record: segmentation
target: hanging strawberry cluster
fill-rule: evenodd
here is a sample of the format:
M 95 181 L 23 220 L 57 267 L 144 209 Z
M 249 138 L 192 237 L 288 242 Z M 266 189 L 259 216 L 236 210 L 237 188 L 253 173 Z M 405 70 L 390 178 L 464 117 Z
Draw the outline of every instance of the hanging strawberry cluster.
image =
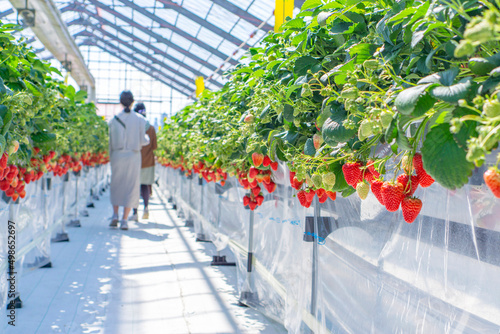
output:
M 396 181 L 384 181 L 380 174 L 375 167 L 374 161 L 368 160 L 366 164 L 358 161 L 354 162 L 348 162 L 342 166 L 343 175 L 347 183 L 355 189 L 358 195 L 363 200 L 367 199 L 370 189 L 379 202 L 390 212 L 396 212 L 401 207 L 404 219 L 408 224 L 414 222 L 421 210 L 422 206 L 422 201 L 418 198 L 413 196 L 419 185 L 423 187 L 428 187 L 434 183 L 434 179 L 425 171 L 422 161 L 422 157 L 420 153 L 416 153 L 411 160 L 407 155 L 401 162 L 404 173 L 397 176 Z M 415 169 L 416 174 L 412 174 Z
M 261 206 L 264 200 L 262 189 L 259 185 L 261 183 L 268 193 L 272 193 L 276 190 L 277 186 L 271 179 L 272 174 L 271 170 L 276 171 L 278 168 L 278 162 L 272 160 L 266 155 L 261 154 L 263 153 L 254 152 L 252 155 L 252 162 L 254 166 L 250 167 L 249 172 L 237 170 L 238 180 L 241 186 L 250 191 L 243 198 L 243 205 L 248 207 L 253 211 L 259 206 Z

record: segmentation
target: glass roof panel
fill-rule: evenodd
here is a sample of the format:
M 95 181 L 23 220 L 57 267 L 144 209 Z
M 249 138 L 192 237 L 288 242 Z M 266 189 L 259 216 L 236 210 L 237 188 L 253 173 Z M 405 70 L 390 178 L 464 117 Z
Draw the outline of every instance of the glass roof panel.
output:
M 232 43 L 231 43 L 226 40 L 224 40 L 220 45 L 218 48 L 218 49 L 229 57 L 230 56 L 237 50 L 237 46 L 236 46 Z
M 263 21 L 267 20 L 273 14 L 275 6 L 275 2 L 273 1 L 253 1 L 249 8 L 248 6 L 247 12 L 262 20 Z M 274 17 L 272 17 L 272 25 L 274 25 Z
M 190 53 L 191 53 L 195 55 L 204 60 L 206 60 L 212 55 L 211 53 L 195 44 L 193 44 L 190 49 Z
M 205 18 L 207 15 L 212 5 L 212 1 L 202 0 L 186 0 L 182 1 L 182 7 L 199 16 L 203 18 Z
M 244 41 L 245 41 L 250 38 L 250 36 L 256 29 L 256 27 L 250 23 L 244 20 L 239 20 L 236 24 L 231 31 L 231 34 L 239 38 Z
M 182 30 L 183 31 L 193 36 L 196 36 L 201 27 L 199 24 L 183 16 L 179 16 L 176 26 Z
M 167 53 L 174 58 L 179 59 L 177 60 L 182 60 L 184 58 L 184 54 L 175 50 L 171 48 L 169 48 Z
M 183 63 L 192 68 L 192 69 L 196 69 L 197 70 L 201 67 L 199 63 L 192 60 L 188 58 L 187 58 L 185 59 L 184 59 Z
M 227 10 L 219 6 L 214 4 L 208 16 L 207 17 L 207 21 L 219 27 L 224 31 L 229 32 L 239 19 L 239 18 Z
M 187 39 L 179 35 L 174 33 L 171 38 L 170 40 L 177 45 L 183 49 L 188 50 L 192 43 Z
M 222 37 L 206 28 L 202 27 L 199 32 L 197 36 L 198 39 L 204 41 L 208 41 L 213 47 L 217 46 L 221 43 L 223 39 Z
M 171 38 L 172 34 L 172 30 L 164 28 L 153 28 L 152 31 L 157 34 L 164 37 L 164 38 L 169 39 Z M 164 45 L 163 42 L 162 44 Z
M 155 1 L 157 0 L 134 0 L 134 2 L 142 7 L 155 7 L 157 2 Z
M 117 19 L 118 20 L 114 15 L 106 11 L 100 10 L 98 16 L 99 16 L 109 21 L 114 23 Z M 125 23 L 121 21 L 121 23 L 116 22 L 118 23 L 116 24 L 122 25 Z
M 209 63 L 213 65 L 218 67 L 222 64 L 224 60 L 212 54 L 208 60 Z
M 178 14 L 176 11 L 159 7 L 155 11 L 155 15 L 173 25 L 175 25 L 175 23 L 177 19 Z

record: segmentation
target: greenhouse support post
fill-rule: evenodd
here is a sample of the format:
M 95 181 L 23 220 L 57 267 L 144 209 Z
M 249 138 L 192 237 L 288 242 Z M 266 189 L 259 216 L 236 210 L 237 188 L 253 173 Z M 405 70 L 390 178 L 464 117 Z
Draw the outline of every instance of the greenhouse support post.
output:
M 205 189 L 203 180 L 204 179 L 200 178 L 198 183 L 201 189 L 200 194 L 201 192 L 200 201 L 200 206 L 199 213 L 202 217 L 203 215 L 203 207 L 204 189 Z M 203 225 L 202 221 L 200 219 L 200 233 L 197 234 L 196 241 L 199 242 L 210 242 L 210 241 L 206 236 L 204 232 Z
M 239 303 L 241 306 L 258 305 L 258 297 L 256 293 L 251 291 L 253 286 L 253 278 L 252 274 L 253 268 L 253 248 L 254 226 L 254 211 L 250 209 L 249 220 L 248 247 L 248 253 L 247 270 L 245 286 L 242 291 L 240 296 Z
M 218 250 L 216 255 L 213 256 L 213 259 L 211 263 L 211 266 L 216 266 L 220 265 L 225 266 L 236 266 L 236 262 L 227 262 L 226 257 L 227 256 L 221 256 L 221 254 L 219 250 Z M 221 222 L 221 213 L 222 195 L 218 193 L 218 200 L 217 219 L 216 223 L 217 225 L 217 232 L 220 232 Z
M 66 199 L 67 184 L 69 181 L 69 174 L 65 174 L 63 179 L 62 188 L 62 203 L 61 224 L 61 232 L 57 233 L 55 237 L 50 241 L 55 242 L 69 242 L 69 236 L 65 230 L 65 221 L 64 219 L 66 215 L 67 197 Z
M 312 271 L 311 294 L 311 303 L 310 312 L 315 318 L 317 309 L 317 301 L 318 279 L 318 244 L 320 232 L 319 231 L 319 225 L 318 221 L 321 214 L 321 210 L 319 200 L 317 195 L 314 200 L 314 229 L 315 235 L 312 247 Z
M 75 205 L 75 219 L 71 220 L 68 226 L 79 227 L 81 227 L 81 224 L 79 218 L 79 176 L 81 175 L 79 171 L 78 173 L 75 173 L 75 180 L 76 178 L 75 185 L 75 194 L 76 198 Z
M 188 207 L 191 207 L 192 197 L 192 184 L 191 179 L 185 177 L 181 177 L 181 178 L 185 183 L 185 180 L 187 180 L 189 185 L 188 198 Z M 183 211 L 185 219 L 186 217 L 185 226 L 188 227 L 194 227 L 194 222 L 192 218 L 191 217 L 191 213 L 189 212 L 184 212 L 184 209 Z
M 43 214 L 44 230 L 48 230 L 49 228 L 49 224 L 52 222 L 49 222 L 49 216 L 48 212 L 49 210 L 48 206 L 49 206 L 48 200 L 49 196 L 49 190 L 51 190 L 52 180 L 49 175 L 44 175 L 41 181 L 42 181 L 42 190 L 43 206 L 44 206 L 43 210 Z M 46 262 L 41 268 L 52 268 L 52 264 L 49 257 L 47 264 Z
M 20 298 L 20 294 L 17 290 L 18 274 L 15 270 L 16 259 L 18 247 L 17 248 L 18 236 L 18 229 L 16 223 L 17 219 L 18 203 L 18 199 L 14 202 L 10 201 L 9 210 L 7 239 L 7 243 L 9 251 L 8 264 L 8 299 L 7 306 L 7 310 L 22 308 L 23 304 Z

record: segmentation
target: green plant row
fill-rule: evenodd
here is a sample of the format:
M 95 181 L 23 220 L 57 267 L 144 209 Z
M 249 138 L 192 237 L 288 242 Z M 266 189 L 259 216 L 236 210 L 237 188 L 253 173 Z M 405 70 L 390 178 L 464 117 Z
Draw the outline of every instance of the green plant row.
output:
M 107 123 L 97 115 L 95 105 L 91 103 L 85 103 L 86 92 L 82 91 L 76 92 L 74 88 L 54 78 L 55 74 L 61 75 L 58 70 L 52 67 L 46 62 L 39 59 L 23 40 L 18 40 L 12 35 L 21 28 L 15 25 L 0 23 L 0 158 L 0 189 L 7 191 L 7 179 L 11 179 L 9 193 L 20 193 L 25 182 L 25 174 L 32 174 L 26 178 L 32 180 L 38 178 L 48 170 L 57 175 L 62 175 L 70 169 L 78 170 L 80 163 L 90 165 L 107 162 L 108 136 Z M 5 190 L 1 183 L 6 183 Z M 7 178 L 8 173 L 12 176 Z
M 298 181 L 306 181 L 307 188 L 341 192 L 345 197 L 355 192 L 357 185 L 372 181 L 346 182 L 345 164 L 358 163 L 362 173 L 370 167 L 394 182 L 401 173 L 411 175 L 416 154 L 422 157 L 423 166 L 417 166 L 445 188 L 456 189 L 466 184 L 475 167 L 483 164 L 487 155 L 497 148 L 500 138 L 500 57 L 499 53 L 500 21 L 499 1 L 412 1 L 306 0 L 298 16 L 284 23 L 282 32 L 268 35 L 260 47 L 250 48 L 248 57 L 229 74 L 229 82 L 218 92 L 207 92 L 195 103 L 187 107 L 168 120 L 159 135 L 159 154 L 161 163 L 190 170 L 201 161 L 206 169 L 235 173 L 249 170 L 252 165 L 251 155 L 256 152 L 288 163 Z M 313 176 L 334 173 L 337 181 L 332 187 L 313 183 Z

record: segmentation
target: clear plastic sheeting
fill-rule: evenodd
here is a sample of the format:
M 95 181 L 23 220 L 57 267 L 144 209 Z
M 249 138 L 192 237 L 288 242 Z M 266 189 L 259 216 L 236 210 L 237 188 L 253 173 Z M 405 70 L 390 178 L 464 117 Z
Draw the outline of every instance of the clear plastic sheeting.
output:
M 435 183 L 430 188 L 418 188 L 416 195 L 424 202 L 422 212 L 413 224 L 405 224 L 400 211 L 393 213 L 386 211 L 371 193 L 364 202 L 355 195 L 320 204 L 316 199 L 310 209 L 302 208 L 289 184 L 288 170 L 281 164 L 274 181 L 279 185 L 274 193 L 265 195 L 265 202 L 252 213 L 243 207 L 242 198 L 247 193 L 234 178 L 229 178 L 224 187 L 213 183 L 199 182 L 197 176 L 189 180 L 175 169 L 159 167 L 160 187 L 173 203 L 195 222 L 196 231 L 202 231 L 206 240 L 212 241 L 220 251 L 229 245 L 236 257 L 240 300 L 284 324 L 291 333 L 432 333 L 500 333 L 500 203 L 480 180 L 480 171 L 472 177 L 469 185 L 454 191 L 447 190 Z
M 51 241 L 56 239 L 66 232 L 66 223 L 77 221 L 80 214 L 85 210 L 88 196 L 91 192 L 95 195 L 105 187 L 109 179 L 109 166 L 99 166 L 94 168 L 86 168 L 77 175 L 70 173 L 62 177 L 52 177 L 45 175 L 40 180 L 30 183 L 26 188 L 27 197 L 20 199 L 15 203 L 5 196 L 0 201 L 0 218 L 3 222 L 0 233 L 0 307 L 4 308 L 12 298 L 8 298 L 9 256 L 12 252 L 12 248 L 8 249 L 8 241 L 13 240 L 7 237 L 15 232 L 15 256 L 16 288 L 23 284 L 22 275 L 25 270 L 32 270 L 50 264 L 50 248 Z M 7 221 L 14 221 L 13 225 Z

